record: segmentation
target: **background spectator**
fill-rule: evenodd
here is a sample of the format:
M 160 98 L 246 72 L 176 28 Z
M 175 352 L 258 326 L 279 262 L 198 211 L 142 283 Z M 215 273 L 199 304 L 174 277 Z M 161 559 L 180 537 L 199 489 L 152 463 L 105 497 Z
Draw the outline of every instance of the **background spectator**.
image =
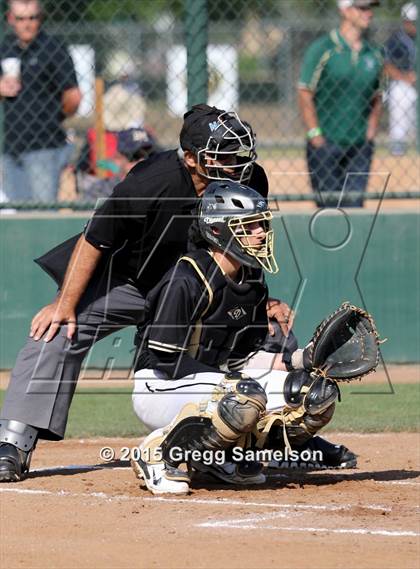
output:
M 8 35 L 0 47 L 0 57 L 2 64 L 2 74 L 0 80 L 0 94 L 4 109 L 4 183 L 3 190 L 8 201 L 20 201 L 31 200 L 50 201 L 56 199 L 59 185 L 60 174 L 67 162 L 72 148 L 66 143 L 66 134 L 61 124 L 64 118 L 75 113 L 81 100 L 73 63 L 65 47 L 58 40 L 41 31 L 42 15 L 41 6 L 39 0 L 10 0 L 7 20 L 12 30 L 12 34 Z
M 116 133 L 117 141 L 117 148 L 112 162 L 103 165 L 115 172 L 114 176 L 100 180 L 96 179 L 94 182 L 87 186 L 80 185 L 79 190 L 84 201 L 94 201 L 98 198 L 111 195 L 111 194 L 117 183 L 119 183 L 137 163 L 152 156 L 159 150 L 154 139 L 147 130 L 140 128 L 135 129 L 133 128 Z
M 417 7 L 413 1 L 403 5 L 401 12 L 402 20 L 402 27 L 389 38 L 385 45 L 385 69 L 388 76 L 391 80 L 389 94 L 389 131 L 392 155 L 403 155 L 406 151 L 407 141 L 410 130 L 415 128 L 416 122 L 416 105 L 417 101 L 416 80 L 416 33 Z
M 115 179 L 115 164 L 113 160 L 117 151 L 118 137 L 119 133 L 132 129 L 143 128 L 144 124 L 146 105 L 143 95 L 136 80 L 137 71 L 136 66 L 127 52 L 120 50 L 112 52 L 107 62 L 104 74 L 108 85 L 103 101 L 104 107 L 103 117 L 105 129 L 103 154 L 101 162 L 101 177 Z M 85 142 L 81 149 L 80 155 L 77 162 L 78 178 L 78 188 L 82 194 L 97 181 L 98 171 L 98 144 L 96 127 L 91 126 L 87 129 Z M 145 127 L 149 133 L 150 128 Z
M 136 77 L 138 71 L 135 63 L 127 52 L 118 50 L 113 52 L 107 63 L 105 71 L 105 76 L 113 81 L 106 91 L 104 97 L 104 117 L 105 127 L 107 131 L 119 131 L 131 128 L 143 127 L 145 121 L 146 103 Z
M 369 28 L 373 15 L 373 7 L 379 5 L 379 0 L 337 0 L 341 17 L 340 27 L 314 41 L 305 53 L 300 75 L 299 88 L 299 105 L 307 131 L 307 162 L 313 191 L 316 192 L 317 206 L 363 206 L 363 196 L 353 200 L 348 194 L 353 191 L 364 192 L 367 185 L 381 109 L 380 82 L 383 67 L 381 51 L 361 36 Z M 336 199 L 324 200 L 322 193 L 328 191 L 341 192 Z

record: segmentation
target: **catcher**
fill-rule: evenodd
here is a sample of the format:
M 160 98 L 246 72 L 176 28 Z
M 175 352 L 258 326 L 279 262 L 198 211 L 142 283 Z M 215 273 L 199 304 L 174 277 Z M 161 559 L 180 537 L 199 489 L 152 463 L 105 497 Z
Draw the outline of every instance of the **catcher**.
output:
M 272 215 L 265 200 L 254 190 L 237 182 L 212 182 L 206 190 L 200 203 L 195 235 L 195 250 L 182 257 L 147 297 L 147 321 L 138 334 L 139 349 L 133 403 L 136 414 L 152 431 L 141 445 L 138 460 L 132 460 L 133 469 L 152 493 L 188 494 L 192 472 L 202 471 L 231 484 L 257 484 L 266 481 L 259 461 L 233 459 L 233 448 L 321 448 L 325 467 L 355 466 L 356 458 L 345 446 L 332 444 L 314 435 L 331 420 L 339 393 L 336 381 L 360 377 L 376 368 L 378 360 L 378 340 L 372 318 L 361 309 L 345 304 L 318 328 L 311 343 L 305 349 L 275 355 L 272 369 L 258 369 L 258 357 L 267 335 L 268 325 L 265 307 L 268 293 L 262 269 L 274 274 L 278 269 L 273 249 Z

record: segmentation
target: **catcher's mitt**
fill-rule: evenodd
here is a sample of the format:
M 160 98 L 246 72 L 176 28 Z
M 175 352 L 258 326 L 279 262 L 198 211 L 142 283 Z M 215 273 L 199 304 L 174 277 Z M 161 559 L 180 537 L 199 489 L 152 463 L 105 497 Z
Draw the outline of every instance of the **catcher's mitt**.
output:
M 304 350 L 304 367 L 309 371 L 319 373 L 337 381 L 348 381 L 359 379 L 375 370 L 379 362 L 379 336 L 372 316 L 362 309 L 352 305 L 345 301 L 338 309 L 325 319 L 321 323 L 317 328 L 310 343 Z

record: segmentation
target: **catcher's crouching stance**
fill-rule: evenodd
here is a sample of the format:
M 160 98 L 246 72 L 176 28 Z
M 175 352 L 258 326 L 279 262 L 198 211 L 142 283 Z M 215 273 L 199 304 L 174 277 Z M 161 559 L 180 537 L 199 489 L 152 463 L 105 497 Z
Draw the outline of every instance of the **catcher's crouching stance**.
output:
M 264 199 L 252 189 L 234 182 L 216 182 L 209 185 L 202 197 L 195 240 L 197 249 L 183 257 L 148 296 L 148 319 L 139 334 L 139 348 L 133 404 L 136 414 L 153 431 L 140 446 L 140 458 L 132 461 L 133 468 L 152 493 L 188 493 L 191 473 L 196 470 L 206 472 L 226 482 L 236 484 L 257 484 L 265 481 L 261 464 L 256 460 L 236 460 L 234 448 L 260 449 L 315 448 L 322 450 L 326 466 L 353 466 L 356 456 L 341 445 L 333 445 L 313 435 L 331 419 L 339 392 L 336 381 L 349 378 L 349 367 L 361 377 L 369 364 L 362 359 L 374 355 L 369 362 L 370 370 L 377 364 L 377 337 L 366 330 L 356 318 L 363 312 L 346 305 L 318 328 L 311 343 L 303 350 L 296 350 L 290 354 L 275 354 L 274 363 L 263 368 L 256 360 L 267 335 L 266 303 L 268 294 L 262 268 L 273 273 L 278 269 L 273 253 L 273 233 L 271 227 L 271 214 Z
M 243 445 L 247 434 L 255 431 L 258 422 L 262 417 L 266 409 L 267 399 L 264 389 L 258 382 L 250 378 L 243 377 L 239 374 L 229 374 L 218 384 L 210 398 L 199 403 L 186 404 L 168 427 L 156 430 L 148 436 L 140 447 L 141 455 L 138 461 L 132 461 L 132 465 L 139 477 L 143 478 L 148 488 L 155 494 L 166 493 L 183 494 L 189 492 L 191 468 L 206 471 L 206 462 L 210 468 L 222 457 L 223 467 L 227 468 L 225 451 L 237 445 Z M 263 483 L 266 477 L 260 472 L 260 464 L 243 462 L 234 473 L 236 483 Z M 217 476 L 229 482 L 232 471 L 220 469 Z M 233 469 L 236 465 L 229 463 Z

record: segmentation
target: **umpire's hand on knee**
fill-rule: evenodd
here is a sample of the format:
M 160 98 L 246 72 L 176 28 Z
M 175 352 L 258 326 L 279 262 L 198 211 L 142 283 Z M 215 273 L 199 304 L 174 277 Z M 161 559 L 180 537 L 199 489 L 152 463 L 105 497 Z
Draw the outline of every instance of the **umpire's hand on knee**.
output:
M 47 332 L 44 338 L 45 343 L 51 341 L 59 330 L 62 325 L 67 325 L 67 338 L 71 340 L 76 330 L 76 317 L 75 310 L 67 306 L 57 298 L 57 301 L 46 306 L 39 311 L 34 317 L 31 323 L 30 335 L 36 342 Z

